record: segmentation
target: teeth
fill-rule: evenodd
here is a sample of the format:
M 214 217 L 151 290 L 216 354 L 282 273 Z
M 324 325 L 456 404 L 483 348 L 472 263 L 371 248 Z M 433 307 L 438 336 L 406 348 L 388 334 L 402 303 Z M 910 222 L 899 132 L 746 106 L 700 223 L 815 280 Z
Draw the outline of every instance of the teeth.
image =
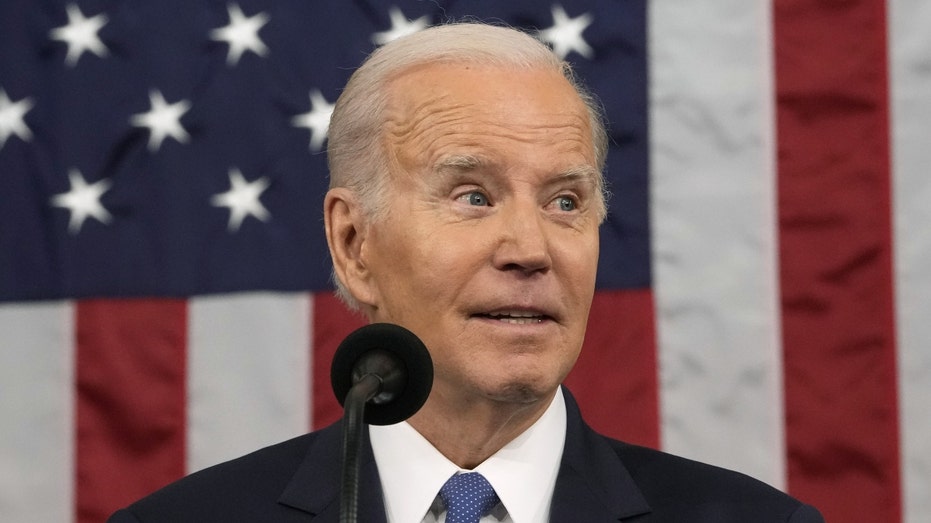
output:
M 506 312 L 495 312 L 489 313 L 490 316 L 495 317 L 507 317 L 526 318 L 539 317 L 540 315 L 531 312 L 513 311 L 508 311 Z
M 543 317 L 537 314 L 531 312 L 515 311 L 510 311 L 508 312 L 497 312 L 488 314 L 490 317 L 509 324 L 529 324 L 542 323 Z
M 536 317 L 523 317 L 519 318 L 499 317 L 498 320 L 506 323 L 513 324 L 535 324 L 542 323 L 542 318 Z

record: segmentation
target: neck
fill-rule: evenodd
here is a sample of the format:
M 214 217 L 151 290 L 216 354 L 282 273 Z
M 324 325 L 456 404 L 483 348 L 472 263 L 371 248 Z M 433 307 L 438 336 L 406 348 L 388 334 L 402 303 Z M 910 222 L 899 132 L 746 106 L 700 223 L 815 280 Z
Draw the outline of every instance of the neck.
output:
M 512 402 L 481 398 L 446 397 L 442 392 L 435 390 L 426 403 L 408 422 L 443 455 L 462 469 L 472 470 L 525 431 L 542 416 L 553 400 L 555 391 L 541 398 L 527 402 Z

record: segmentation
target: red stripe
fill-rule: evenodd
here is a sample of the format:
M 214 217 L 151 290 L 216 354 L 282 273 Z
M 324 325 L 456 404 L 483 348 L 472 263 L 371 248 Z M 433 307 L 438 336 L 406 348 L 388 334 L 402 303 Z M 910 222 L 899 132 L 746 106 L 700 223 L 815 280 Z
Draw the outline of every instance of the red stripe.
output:
M 789 489 L 793 494 L 820 507 L 829 521 L 901 521 L 893 295 L 885 4 L 879 0 L 826 2 L 788 0 L 775 2 L 774 17 L 778 148 L 778 179 L 783 329 L 785 352 L 786 423 Z
M 77 352 L 76 371 L 77 400 L 76 411 L 76 509 L 78 523 L 103 522 L 111 512 L 180 477 L 185 473 L 185 389 L 186 303 L 180 300 L 89 300 L 78 303 L 76 309 Z
M 565 383 L 578 401 L 587 422 L 601 433 L 629 442 L 658 448 L 660 443 L 657 364 L 652 293 L 648 290 L 635 291 L 600 291 L 596 293 L 591 310 L 585 342 L 579 359 Z
M 312 323 L 313 327 L 312 384 L 312 427 L 321 428 L 339 419 L 342 415 L 342 408 L 337 401 L 331 388 L 330 369 L 332 358 L 338 346 L 348 334 L 368 322 L 359 314 L 350 312 L 332 293 L 324 292 L 313 295 L 313 314 Z

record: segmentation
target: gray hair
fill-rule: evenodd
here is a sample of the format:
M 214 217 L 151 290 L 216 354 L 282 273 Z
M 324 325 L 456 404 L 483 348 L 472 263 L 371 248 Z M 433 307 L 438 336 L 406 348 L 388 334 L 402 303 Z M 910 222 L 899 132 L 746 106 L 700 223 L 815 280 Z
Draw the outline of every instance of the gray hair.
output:
M 472 22 L 465 22 L 434 26 L 390 42 L 374 51 L 352 75 L 336 103 L 329 125 L 327 150 L 331 187 L 347 187 L 355 193 L 367 218 L 376 220 L 385 210 L 389 163 L 380 138 L 388 97 L 386 84 L 409 68 L 429 63 L 471 63 L 506 68 L 556 70 L 570 82 L 588 110 L 598 177 L 596 181 L 600 220 L 605 218 L 607 194 L 603 173 L 607 154 L 608 142 L 601 104 L 576 78 L 571 66 L 553 53 L 551 49 L 530 35 L 511 28 Z M 339 297 L 352 308 L 359 307 L 333 272 L 333 278 Z

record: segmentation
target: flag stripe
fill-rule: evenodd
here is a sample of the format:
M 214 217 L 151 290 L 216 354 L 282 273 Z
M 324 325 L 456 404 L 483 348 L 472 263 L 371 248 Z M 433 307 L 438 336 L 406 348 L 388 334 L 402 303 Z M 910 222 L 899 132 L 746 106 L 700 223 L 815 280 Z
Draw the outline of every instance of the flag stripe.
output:
M 50 302 L 16 305 L 0 305 L 0 333 L 4 334 L 0 353 L 0 422 L 4 426 L 0 431 L 0 518 L 4 521 L 71 521 L 74 510 L 73 428 L 74 408 L 73 308 L 70 302 Z
M 931 273 L 928 262 L 931 258 L 931 177 L 927 176 L 931 158 L 927 128 L 931 118 L 931 70 L 928 66 L 931 34 L 928 30 L 928 22 L 931 18 L 931 3 L 923 0 L 892 0 L 889 5 L 892 111 L 894 206 L 896 246 L 895 253 L 897 280 L 896 292 L 897 334 L 899 353 L 899 384 L 902 439 L 903 509 L 906 523 L 931 522 L 931 431 L 931 417 L 927 411 L 931 394 L 931 323 L 928 318 L 931 301 Z
M 595 293 L 590 313 L 585 340 L 579 359 L 565 382 L 575 396 L 586 419 L 596 429 L 603 433 L 629 442 L 659 448 L 658 370 L 656 356 L 652 293 L 648 290 L 638 291 L 599 291 Z
M 135 299 L 131 300 L 84 300 L 76 305 L 76 375 L 77 393 L 76 416 L 76 487 L 77 521 L 83 523 L 104 521 L 112 511 L 184 474 L 186 390 L 185 383 L 186 301 L 182 300 L 160 299 Z
M 312 320 L 314 327 L 313 336 L 312 391 L 313 389 L 312 426 L 318 428 L 328 425 L 342 416 L 342 409 L 335 397 L 331 386 L 330 371 L 332 358 L 338 346 L 349 333 L 367 323 L 361 314 L 349 312 L 343 304 L 331 293 L 315 293 L 312 314 Z
M 820 507 L 829 521 L 857 521 L 868 513 L 870 520 L 900 522 L 900 510 L 891 245 L 891 225 L 884 1 L 854 2 L 837 5 L 794 1 L 777 3 L 774 11 L 777 100 L 778 174 L 781 269 L 789 487 L 791 492 Z
M 310 352 L 309 295 L 302 293 L 246 293 L 233 296 L 198 297 L 190 301 L 188 361 L 188 435 L 187 472 L 195 471 L 306 432 L 310 426 L 310 393 L 309 378 Z
M 777 486 L 784 484 L 782 411 L 780 401 L 781 371 L 774 270 L 775 264 L 774 172 L 772 156 L 772 95 L 769 45 L 769 11 L 765 3 L 719 0 L 710 3 L 651 3 L 650 31 L 651 79 L 651 216 L 654 287 L 656 299 L 661 377 L 662 434 L 664 450 L 743 471 Z

